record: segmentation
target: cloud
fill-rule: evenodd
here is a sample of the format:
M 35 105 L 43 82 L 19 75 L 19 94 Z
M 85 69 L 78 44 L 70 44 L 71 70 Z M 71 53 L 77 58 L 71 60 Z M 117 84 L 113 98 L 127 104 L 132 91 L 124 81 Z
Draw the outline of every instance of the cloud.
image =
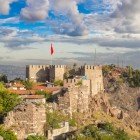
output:
M 24 20 L 31 21 L 44 20 L 48 15 L 49 5 L 49 1 L 47 0 L 27 0 L 27 7 L 23 8 L 21 11 L 21 16 Z
M 8 24 L 11 23 L 9 24 L 14 23 L 15 24 L 20 22 L 18 17 L 8 17 L 10 18 L 0 19 L 0 25 L 7 24 Z
M 5 47 L 12 50 L 20 50 L 29 49 L 33 49 L 33 47 L 27 47 L 31 44 L 38 42 L 43 42 L 41 41 L 45 40 L 36 34 L 28 30 L 20 30 L 16 28 L 11 28 L 1 27 L 0 32 L 0 43 L 3 43 L 4 44 L 4 48 Z
M 55 23 L 50 26 L 53 26 L 54 24 L 54 27 L 52 27 L 53 31 L 57 34 L 64 34 L 72 36 L 80 36 L 87 35 L 88 33 L 86 26 L 84 24 L 83 19 L 83 15 L 79 13 L 78 7 L 78 3 L 82 2 L 83 0 L 45 0 L 27 0 L 27 6 L 21 10 L 21 18 L 27 21 L 31 22 L 35 21 L 44 20 L 48 17 L 48 13 L 49 11 L 53 11 L 55 15 L 55 17 L 59 17 L 59 15 L 63 15 L 66 18 L 68 18 L 68 22 L 62 21 L 61 22 L 53 21 L 57 23 Z M 57 27 L 59 26 L 60 28 Z M 49 20 L 51 20 L 50 18 Z
M 10 4 L 18 0 L 0 0 L 0 14 L 7 15 L 9 14 L 10 8 Z
M 62 23 L 59 30 L 55 30 L 56 32 L 56 33 L 69 35 L 72 36 L 80 36 L 87 35 L 88 33 L 86 26 L 84 24 L 83 19 L 83 15 L 79 13 L 78 7 L 78 3 L 82 1 L 76 0 L 52 0 L 50 1 L 51 9 L 54 10 L 56 14 L 62 14 L 69 18 L 70 25 L 69 23 L 64 23 L 64 24 Z
M 111 18 L 116 18 L 118 20 L 122 20 L 121 24 L 118 26 L 116 26 L 115 31 L 121 33 L 140 33 L 140 19 L 139 21 L 140 13 L 140 1 L 138 0 L 121 0 L 119 4 L 118 3 L 117 7 L 111 15 Z

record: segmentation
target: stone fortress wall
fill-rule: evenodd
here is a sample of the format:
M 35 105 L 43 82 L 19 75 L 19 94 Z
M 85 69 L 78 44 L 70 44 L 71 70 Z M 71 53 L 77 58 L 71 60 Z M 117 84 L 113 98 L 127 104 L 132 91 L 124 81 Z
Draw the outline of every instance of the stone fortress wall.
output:
M 44 129 L 45 131 L 46 117 L 46 108 L 44 103 L 46 103 L 45 99 L 44 97 L 38 98 L 33 98 L 34 95 L 30 95 L 30 97 L 25 99 L 22 103 L 14 108 L 14 110 L 8 113 L 6 118 L 5 119 L 4 124 L 6 128 L 10 128 L 14 131 L 17 136 L 18 140 L 24 140 L 28 135 L 33 134 L 39 135 L 43 135 L 45 134 Z
M 26 78 L 27 78 L 32 81 L 37 82 L 44 82 L 48 80 L 49 80 L 49 65 L 30 65 L 26 66 Z
M 29 65 L 27 66 L 26 67 L 26 78 L 30 80 L 30 81 L 39 82 L 44 82 L 48 81 L 52 82 L 56 80 L 63 80 L 64 78 L 64 74 L 66 71 L 66 65 Z
M 64 75 L 67 71 L 67 66 L 65 65 L 28 65 L 30 66 L 26 66 L 26 78 L 35 82 L 43 82 L 48 81 L 52 82 L 56 80 L 64 80 Z M 91 85 L 89 86 L 92 86 L 91 90 L 93 94 L 94 95 L 98 93 L 99 91 L 103 91 L 104 90 L 103 83 L 102 68 L 101 66 L 85 65 L 86 66 L 81 66 L 78 70 L 79 75 L 81 76 L 85 76 L 85 79 L 90 80 L 91 80 Z
M 100 92 L 104 91 L 103 81 L 102 66 L 84 65 L 86 66 L 82 66 L 80 69 L 81 71 L 81 75 L 85 76 L 87 80 L 88 79 L 91 80 L 91 89 L 92 95 L 95 95 L 99 93 Z
M 56 105 L 55 108 L 62 111 L 71 116 L 75 112 L 85 113 L 88 114 L 90 109 L 89 105 L 90 105 L 91 98 L 93 98 L 96 94 L 104 91 L 103 80 L 102 71 L 102 67 L 100 66 L 94 66 L 86 65 L 79 68 L 79 75 L 74 77 L 73 79 L 64 79 L 64 73 L 66 72 L 67 66 L 63 65 L 51 65 L 53 66 L 45 65 L 31 65 L 26 67 L 26 71 L 27 77 L 29 80 L 33 80 L 35 82 L 44 82 L 47 80 L 51 82 L 55 81 L 54 80 L 64 80 L 64 89 L 65 87 L 66 91 L 63 93 L 64 92 L 58 93 L 56 94 L 58 99 L 56 103 L 55 102 L 51 103 Z M 44 129 L 45 131 L 46 115 L 46 105 L 45 98 L 41 97 L 37 97 L 34 95 L 27 96 L 25 98 L 23 103 L 15 107 L 13 111 L 9 112 L 6 118 L 5 119 L 5 126 L 9 128 L 12 128 L 17 135 L 18 136 L 18 140 L 24 140 L 28 135 L 33 134 L 43 135 L 45 134 Z M 55 109 L 52 108 L 52 110 L 55 110 Z
M 48 81 L 52 82 L 56 80 L 63 80 L 64 78 L 64 74 L 66 71 L 66 65 L 52 65 L 52 67 L 51 65 L 49 69 L 50 71 L 50 80 Z
M 63 96 L 59 96 L 58 98 L 59 102 L 58 108 L 60 109 L 58 110 L 63 110 L 65 113 L 70 115 L 71 117 L 72 115 L 72 113 L 77 112 L 82 112 L 80 113 L 86 112 L 88 111 L 89 101 L 89 99 L 91 94 L 90 83 L 91 85 L 91 80 L 90 80 L 79 78 L 78 79 L 74 78 L 75 79 L 68 79 L 64 80 L 64 87 L 68 89 L 64 95 Z M 80 82 L 82 83 L 79 83 Z

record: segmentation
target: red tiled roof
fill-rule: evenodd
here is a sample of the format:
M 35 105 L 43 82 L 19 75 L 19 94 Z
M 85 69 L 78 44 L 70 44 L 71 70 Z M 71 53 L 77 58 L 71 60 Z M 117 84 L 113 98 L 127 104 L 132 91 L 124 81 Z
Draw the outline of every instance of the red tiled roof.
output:
M 44 90 L 48 87 L 40 85 L 39 85 L 35 86 L 34 85 L 33 90 Z
M 10 92 L 20 95 L 26 95 L 31 94 L 35 94 L 34 91 L 24 90 L 10 90 Z

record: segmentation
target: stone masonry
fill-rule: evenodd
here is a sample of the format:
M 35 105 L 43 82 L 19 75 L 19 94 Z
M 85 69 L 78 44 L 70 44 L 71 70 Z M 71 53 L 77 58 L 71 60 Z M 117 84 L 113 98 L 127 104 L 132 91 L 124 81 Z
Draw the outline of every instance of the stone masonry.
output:
M 99 92 L 103 92 L 104 90 L 103 82 L 102 67 L 100 66 L 86 65 L 84 67 L 83 65 L 80 69 L 81 73 L 81 75 L 87 77 L 85 78 L 91 80 L 91 86 L 90 84 L 91 88 L 91 95 L 93 95 L 93 96 L 99 93 Z
M 67 80 L 66 80 L 64 85 L 67 90 L 62 96 L 58 96 L 58 106 L 59 110 L 65 111 L 63 112 L 70 115 L 71 117 L 72 115 L 72 113 L 77 112 L 82 112 L 80 113 L 86 112 L 88 111 L 89 101 L 90 91 L 89 86 L 90 88 L 90 80 L 82 80 L 82 85 L 77 85 L 77 82 L 81 80 L 79 79 L 69 79 Z
M 30 95 L 30 97 L 27 97 L 22 104 L 19 105 L 15 107 L 13 111 L 9 112 L 6 118 L 4 124 L 6 128 L 10 128 L 14 131 L 18 138 L 18 140 L 23 140 L 30 134 L 34 134 L 43 135 L 45 134 L 44 130 L 45 130 L 46 117 L 45 100 L 43 97 L 37 97 L 37 98 Z
M 30 66 L 26 66 L 26 79 L 27 77 L 30 81 L 37 82 L 45 82 L 49 80 L 49 65 L 28 65 Z
M 48 81 L 53 82 L 56 80 L 63 80 L 64 78 L 64 74 L 66 71 L 66 65 L 29 65 L 27 66 L 26 67 L 26 78 L 30 80 L 30 81 L 39 82 L 44 82 Z

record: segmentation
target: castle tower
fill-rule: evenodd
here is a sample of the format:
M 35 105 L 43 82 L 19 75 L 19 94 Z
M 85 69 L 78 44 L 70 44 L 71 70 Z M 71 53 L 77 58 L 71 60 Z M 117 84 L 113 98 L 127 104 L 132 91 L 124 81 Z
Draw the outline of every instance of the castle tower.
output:
M 86 65 L 84 66 L 82 66 L 81 69 L 81 75 L 85 76 L 87 80 L 88 79 L 91 80 L 91 94 L 94 95 L 98 94 L 100 92 L 104 91 L 103 81 L 102 68 L 101 66 Z
M 26 78 L 30 80 L 30 81 L 39 82 L 47 82 L 45 81 L 49 80 L 49 65 L 30 65 L 26 66 Z
M 51 65 L 50 68 L 50 82 L 54 82 L 56 80 L 64 80 L 64 74 L 66 71 L 66 65 Z

